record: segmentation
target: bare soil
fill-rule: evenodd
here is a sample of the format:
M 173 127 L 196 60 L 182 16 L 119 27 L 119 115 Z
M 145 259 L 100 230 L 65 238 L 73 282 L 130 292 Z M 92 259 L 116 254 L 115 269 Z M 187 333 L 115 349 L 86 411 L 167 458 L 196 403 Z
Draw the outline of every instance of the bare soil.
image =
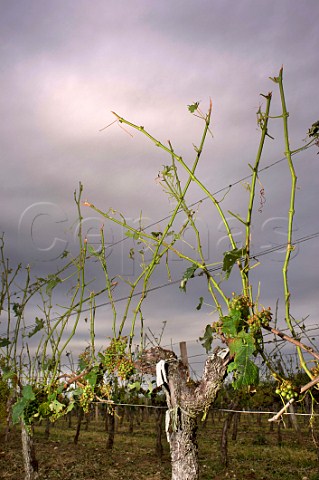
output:
M 112 451 L 106 449 L 107 434 L 103 422 L 90 421 L 87 432 L 83 424 L 78 444 L 74 445 L 73 440 L 75 433 L 75 418 L 71 428 L 64 419 L 51 427 L 50 436 L 46 439 L 44 433 L 44 426 L 35 426 L 36 451 L 39 463 L 39 479 L 44 480 L 160 480 L 170 480 L 170 465 L 169 448 L 164 435 L 163 440 L 164 453 L 160 460 L 155 451 L 156 436 L 155 425 L 155 416 L 146 416 L 138 425 L 135 421 L 133 433 L 129 433 L 129 423 L 124 419 L 116 432 L 114 447 Z M 224 469 L 220 459 L 219 446 L 223 418 L 210 415 L 208 421 L 199 427 L 199 443 L 201 480 L 219 480 L 223 479 L 252 480 L 319 480 L 319 467 L 315 448 L 305 421 L 301 425 L 301 433 L 299 437 L 292 428 L 281 428 L 281 440 L 278 434 L 276 425 L 272 432 L 265 417 L 260 424 L 255 417 L 243 415 L 239 424 L 237 439 L 232 439 L 232 431 L 229 432 L 229 467 Z M 9 441 L 4 444 L 3 426 L 0 436 L 0 480 L 23 480 L 23 464 L 21 453 L 20 433 L 18 427 L 12 430 Z

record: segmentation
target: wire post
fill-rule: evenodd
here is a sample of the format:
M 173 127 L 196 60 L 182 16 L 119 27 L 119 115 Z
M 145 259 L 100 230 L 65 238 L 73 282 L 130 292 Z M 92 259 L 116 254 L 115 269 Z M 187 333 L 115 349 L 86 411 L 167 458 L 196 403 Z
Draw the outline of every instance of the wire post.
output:
M 189 366 L 187 350 L 187 346 L 185 341 L 181 341 L 179 345 L 180 345 L 180 350 L 181 358 L 182 362 L 186 369 L 188 378 L 190 377 Z

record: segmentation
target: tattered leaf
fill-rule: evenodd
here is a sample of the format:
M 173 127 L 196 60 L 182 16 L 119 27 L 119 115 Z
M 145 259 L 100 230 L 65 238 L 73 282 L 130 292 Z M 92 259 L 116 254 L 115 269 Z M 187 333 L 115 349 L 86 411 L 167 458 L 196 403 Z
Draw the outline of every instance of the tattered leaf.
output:
M 205 348 L 207 354 L 211 349 L 212 344 L 214 337 L 214 333 L 211 325 L 209 324 L 208 324 L 205 329 L 205 331 L 203 337 L 200 337 L 199 340 L 200 340 L 203 347 Z
M 314 123 L 313 123 L 311 127 L 308 131 L 308 136 L 310 137 L 314 137 L 319 136 L 319 121 L 318 121 Z
M 200 102 L 198 101 L 190 105 L 188 105 L 188 109 L 190 113 L 193 113 L 198 109 L 199 105 Z
M 23 310 L 23 306 L 18 303 L 13 303 L 12 309 L 14 313 L 15 316 L 18 317 L 22 315 Z
M 125 235 L 134 239 L 134 240 L 138 240 L 139 238 L 139 233 L 137 232 L 133 232 L 129 230 L 128 229 L 125 233 Z
M 36 324 L 34 328 L 28 335 L 29 339 L 30 338 L 36 334 L 39 331 L 43 328 L 44 328 L 44 323 L 43 319 L 39 319 L 37 316 L 35 320 Z
M 55 400 L 51 402 L 49 407 L 51 408 L 49 409 L 55 413 L 58 413 L 62 411 L 64 408 L 64 404 L 61 403 L 57 400 Z
M 0 338 L 0 348 L 3 347 L 5 347 L 11 344 L 11 341 L 7 338 Z
M 141 385 L 139 381 L 137 381 L 133 383 L 128 385 L 128 387 L 131 391 L 132 390 L 139 392 L 141 388 Z
M 226 274 L 226 279 L 228 279 L 230 275 L 232 269 L 237 260 L 238 260 L 243 257 L 246 253 L 246 249 L 244 248 L 240 248 L 242 249 L 232 249 L 234 250 L 224 252 L 223 266 L 222 269 Z
M 186 287 L 187 281 L 195 276 L 195 272 L 197 269 L 198 268 L 196 264 L 193 264 L 191 267 L 187 268 L 188 269 L 184 272 L 182 280 L 180 285 L 180 289 L 186 292 Z
M 196 308 L 198 310 L 200 310 L 202 307 L 204 299 L 205 298 L 201 297 L 199 298 L 199 302 Z
M 48 282 L 46 288 L 46 294 L 49 295 L 51 294 L 53 289 L 60 283 L 61 283 L 61 279 L 56 275 L 55 274 L 51 274 L 49 275 L 48 276 Z

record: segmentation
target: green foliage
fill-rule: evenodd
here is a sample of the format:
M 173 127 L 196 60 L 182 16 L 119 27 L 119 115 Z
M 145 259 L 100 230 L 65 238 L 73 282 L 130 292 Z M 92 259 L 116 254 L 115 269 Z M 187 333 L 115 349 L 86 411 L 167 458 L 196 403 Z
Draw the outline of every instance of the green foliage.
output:
M 141 383 L 139 381 L 135 381 L 134 383 L 128 385 L 129 390 L 133 391 L 140 392 L 141 388 Z
M 180 289 L 186 293 L 186 286 L 189 279 L 194 278 L 196 270 L 197 270 L 198 266 L 195 264 L 193 264 L 193 265 L 187 268 L 183 275 L 180 285 Z
M 13 406 L 12 413 L 12 417 L 13 423 L 17 423 L 22 419 L 26 425 L 30 424 L 32 420 L 32 416 L 37 413 L 37 409 L 35 407 L 36 403 L 35 402 L 36 397 L 31 385 L 26 385 L 22 387 L 22 392 L 21 396 Z
M 201 296 L 199 299 L 199 302 L 196 308 L 196 310 L 201 310 L 203 303 L 204 299 L 205 298 Z
M 18 317 L 20 317 L 21 316 L 23 312 L 23 307 L 24 309 L 23 305 L 18 304 L 20 303 L 15 302 L 14 304 L 13 302 L 12 309 L 13 311 L 15 316 Z
M 226 316 L 222 317 L 222 323 L 221 330 L 223 334 L 225 334 L 227 338 L 232 338 L 236 337 L 236 336 L 243 326 L 243 320 L 240 312 L 241 311 L 231 310 L 229 316 Z
M 314 123 L 313 123 L 311 127 L 308 131 L 308 135 L 310 138 L 313 137 L 319 137 L 319 121 L 318 121 Z
M 210 346 L 215 334 L 224 339 L 224 342 L 228 344 L 232 358 L 232 362 L 228 365 L 228 373 L 233 373 L 233 387 L 236 389 L 246 386 L 258 384 L 259 378 L 259 370 L 252 359 L 262 348 L 262 344 L 260 340 L 260 329 L 262 325 L 269 324 L 271 317 L 271 311 L 263 309 L 259 312 L 248 297 L 243 295 L 237 296 L 233 293 L 233 297 L 229 303 L 229 311 L 228 315 L 220 317 L 218 321 L 213 323 L 211 330 L 207 325 L 204 337 L 204 345 L 206 349 Z
M 241 248 L 237 249 L 237 248 L 230 251 L 226 251 L 224 254 L 222 271 L 223 270 L 226 274 L 226 279 L 228 279 L 230 275 L 232 269 L 236 262 L 246 255 L 246 250 L 245 248 Z
M 48 277 L 46 288 L 46 294 L 49 296 L 52 292 L 53 289 L 60 283 L 61 283 L 61 280 L 58 275 L 54 274 L 49 274 Z
M 5 347 L 11 344 L 11 341 L 7 338 L 5 338 L 1 337 L 0 340 L 0 348 L 3 347 Z
M 135 239 L 133 240 L 137 240 L 141 237 L 140 236 L 138 232 L 132 232 L 131 230 L 127 230 L 125 233 L 126 236 Z
M 30 332 L 29 331 L 28 337 L 30 338 L 36 334 L 38 332 L 44 328 L 44 323 L 43 319 L 39 319 L 37 316 L 35 319 L 35 325 L 34 329 Z
M 192 104 L 188 105 L 188 109 L 190 113 L 193 113 L 198 109 L 199 105 L 200 102 L 198 101 L 196 102 L 195 102 Z
M 251 357 L 254 353 L 256 349 L 254 338 L 248 333 L 241 331 L 233 341 L 229 343 L 230 353 L 233 355 L 234 359 L 228 366 L 228 372 L 234 372 L 234 377 L 233 386 L 235 389 L 239 389 L 244 386 L 255 385 L 259 382 L 259 370 L 255 363 L 251 359 Z
M 207 354 L 211 349 L 212 345 L 212 343 L 214 339 L 215 330 L 213 328 L 210 324 L 208 324 L 205 329 L 204 335 L 198 339 L 201 341 L 203 347 L 205 348 Z
M 52 421 L 54 421 L 72 410 L 74 406 L 74 401 L 68 399 L 68 397 L 62 394 L 63 389 L 62 385 L 50 391 L 45 389 L 44 387 L 36 389 L 30 385 L 25 385 L 22 389 L 21 396 L 12 407 L 12 417 L 13 423 L 18 423 L 22 420 L 28 428 L 31 424 L 43 419 L 48 418 Z

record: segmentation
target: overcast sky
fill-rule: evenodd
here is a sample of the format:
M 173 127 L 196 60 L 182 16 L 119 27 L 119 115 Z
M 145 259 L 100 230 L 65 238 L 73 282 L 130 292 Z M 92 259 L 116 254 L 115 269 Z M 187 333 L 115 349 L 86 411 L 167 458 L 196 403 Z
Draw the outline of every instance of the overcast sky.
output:
M 30 263 L 36 275 L 56 269 L 56 259 L 63 251 L 75 249 L 76 215 L 73 194 L 80 180 L 84 186 L 83 197 L 102 209 L 116 208 L 135 223 L 142 211 L 145 224 L 155 222 L 167 214 L 172 207 L 155 181 L 158 171 L 171 160 L 135 131 L 132 137 L 116 125 L 99 131 L 114 120 L 111 110 L 144 127 L 164 143 L 170 138 L 176 150 L 190 166 L 194 157 L 193 143 L 198 145 L 203 125 L 187 111 L 187 104 L 200 100 L 203 111 L 208 108 L 209 98 L 213 100 L 212 137 L 209 138 L 197 173 L 213 193 L 250 174 L 248 163 L 254 162 L 259 139 L 255 113 L 264 99 L 258 95 L 273 90 L 273 115 L 280 115 L 277 87 L 267 77 L 277 75 L 283 64 L 292 148 L 301 146 L 309 128 L 319 117 L 317 96 L 319 80 L 318 46 L 319 42 L 319 4 L 317 0 L 269 0 L 265 2 L 253 0 L 163 1 L 141 0 L 28 0 L 2 0 L 0 20 L 1 35 L 0 102 L 2 125 L 0 132 L 1 155 L 0 228 L 5 234 L 8 255 L 16 262 Z M 196 278 L 185 296 L 176 284 L 159 290 L 150 295 L 145 305 L 145 322 L 155 333 L 159 332 L 163 321 L 167 321 L 164 343 L 186 340 L 193 344 L 211 319 L 209 306 L 196 312 L 197 299 L 203 294 L 204 285 Z M 252 242 L 255 254 L 284 242 L 285 220 L 289 206 L 289 170 L 284 161 L 260 174 L 266 200 L 262 213 L 256 207 Z M 297 245 L 290 271 L 293 315 L 299 319 L 308 315 L 308 325 L 318 323 L 318 276 L 316 255 L 317 237 Z M 295 157 L 298 180 L 295 238 L 300 238 L 319 231 L 318 198 L 319 175 L 317 149 L 313 148 Z M 277 298 L 282 297 L 281 269 L 284 253 L 280 251 L 260 258 L 262 264 L 254 273 L 254 279 L 261 282 L 261 303 L 274 309 Z M 198 212 L 207 255 L 211 262 L 220 260 L 220 255 L 229 247 L 223 230 L 212 206 L 205 201 Z M 276 140 L 268 139 L 261 168 L 283 158 L 284 147 L 281 120 L 273 120 L 269 128 Z M 112 248 L 112 267 L 114 275 L 132 273 L 132 263 L 128 261 L 129 245 L 122 243 Z M 247 193 L 240 183 L 232 188 L 225 201 L 225 207 L 243 215 Z M 101 307 L 97 313 L 97 331 L 99 338 L 110 334 L 110 310 Z M 103 221 L 94 215 L 84 226 L 92 242 Z M 107 241 L 116 243 L 124 235 L 119 228 L 109 227 Z M 168 279 L 162 271 L 152 280 L 152 286 L 162 285 Z M 196 201 L 204 196 L 198 189 L 192 189 L 188 201 Z M 179 262 L 174 262 L 173 279 L 178 279 L 183 269 Z M 230 292 L 237 286 L 232 279 L 228 287 Z M 34 310 L 26 322 L 34 323 Z M 85 217 L 92 217 L 92 211 L 85 211 Z M 240 239 L 240 225 L 235 226 Z

